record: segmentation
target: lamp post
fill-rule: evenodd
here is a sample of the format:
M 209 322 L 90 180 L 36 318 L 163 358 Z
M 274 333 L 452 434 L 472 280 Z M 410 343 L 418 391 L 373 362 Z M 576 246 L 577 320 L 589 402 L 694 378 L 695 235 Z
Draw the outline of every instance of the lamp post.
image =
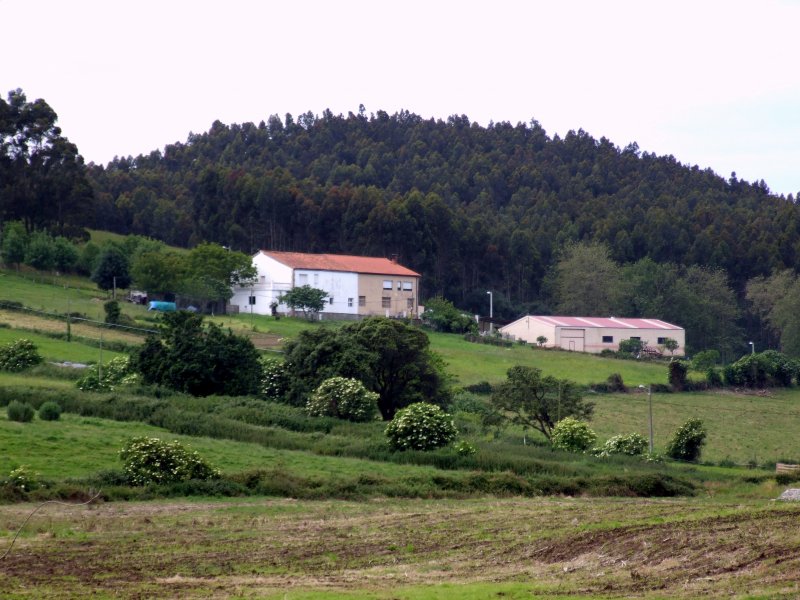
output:
M 652 401 L 652 388 L 651 384 L 647 386 L 648 395 L 649 415 L 649 451 L 652 455 L 654 451 L 654 435 L 653 424 Z M 645 385 L 639 385 L 639 388 L 643 390 L 645 389 Z
M 754 354 L 754 342 L 752 341 L 750 341 L 749 344 L 751 348 L 751 354 Z
M 490 334 L 493 333 L 493 325 L 492 321 L 493 317 L 493 295 L 491 291 L 489 291 L 485 292 L 489 295 L 490 301 L 490 328 L 489 330 Z

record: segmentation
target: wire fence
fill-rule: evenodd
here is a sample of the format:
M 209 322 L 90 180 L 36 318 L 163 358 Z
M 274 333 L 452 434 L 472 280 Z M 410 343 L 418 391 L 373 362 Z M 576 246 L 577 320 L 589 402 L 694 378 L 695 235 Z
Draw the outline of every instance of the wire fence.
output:
M 76 316 L 69 313 L 60 313 L 37 310 L 23 305 L 19 303 L 0 300 L 0 308 L 11 311 L 22 312 L 68 323 L 84 323 L 102 329 L 125 331 L 133 333 L 151 334 L 158 333 L 157 329 L 153 329 L 121 324 L 109 323 L 85 317 Z

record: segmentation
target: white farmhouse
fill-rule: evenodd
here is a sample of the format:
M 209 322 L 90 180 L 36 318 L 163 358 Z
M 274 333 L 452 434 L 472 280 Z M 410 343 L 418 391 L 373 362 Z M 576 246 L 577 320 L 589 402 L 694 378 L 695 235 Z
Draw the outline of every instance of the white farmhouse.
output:
M 252 312 L 256 314 L 270 314 L 272 302 L 278 302 L 277 313 L 288 314 L 291 310 L 280 302 L 281 295 L 292 288 L 305 285 L 324 290 L 328 295 L 322 315 L 329 318 L 358 318 L 362 316 L 375 315 L 416 318 L 418 314 L 418 291 L 420 274 L 386 258 L 343 255 L 269 251 L 261 250 L 253 256 L 253 263 L 257 271 L 257 281 L 251 286 L 235 287 L 230 304 L 238 307 L 240 312 Z
M 685 330 L 678 326 L 656 319 L 636 318 L 617 318 L 546 316 L 536 316 L 528 315 L 501 328 L 500 333 L 535 344 L 540 336 L 547 338 L 546 347 L 593 353 L 599 353 L 606 349 L 617 351 L 621 341 L 629 339 L 638 339 L 646 346 L 652 348 L 663 346 L 667 338 L 674 339 L 679 344 L 673 355 L 680 356 L 685 355 Z

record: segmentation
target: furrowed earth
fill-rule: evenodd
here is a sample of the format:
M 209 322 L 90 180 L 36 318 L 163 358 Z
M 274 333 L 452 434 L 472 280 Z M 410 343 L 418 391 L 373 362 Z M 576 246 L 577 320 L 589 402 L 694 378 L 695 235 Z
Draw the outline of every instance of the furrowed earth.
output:
M 535 499 L 436 501 L 375 500 L 363 502 L 283 500 L 108 503 L 87 507 L 47 506 L 35 515 L 0 566 L 0 595 L 4 598 L 144 597 L 389 598 L 598 598 L 797 597 L 800 560 L 800 504 L 771 502 L 728 504 L 698 499 L 674 500 L 543 498 Z M 0 548 L 5 552 L 15 531 L 36 505 L 0 506 Z

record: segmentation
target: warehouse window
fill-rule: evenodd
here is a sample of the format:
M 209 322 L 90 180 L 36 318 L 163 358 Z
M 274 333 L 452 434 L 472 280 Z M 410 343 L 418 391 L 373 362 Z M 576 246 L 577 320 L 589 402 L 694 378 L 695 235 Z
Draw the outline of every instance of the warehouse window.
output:
M 613 343 L 614 341 L 613 336 L 602 336 L 602 342 L 605 343 Z

